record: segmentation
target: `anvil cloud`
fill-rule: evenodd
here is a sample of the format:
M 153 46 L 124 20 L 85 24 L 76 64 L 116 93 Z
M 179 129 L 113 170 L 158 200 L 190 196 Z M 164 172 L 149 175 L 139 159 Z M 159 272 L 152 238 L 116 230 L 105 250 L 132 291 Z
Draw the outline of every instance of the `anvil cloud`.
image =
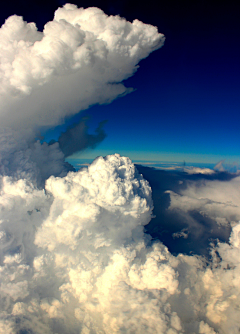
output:
M 131 23 L 118 16 L 108 16 L 101 10 L 97 8 L 83 9 L 71 4 L 66 4 L 63 8 L 59 8 L 55 13 L 53 21 L 46 23 L 43 32 L 38 32 L 35 23 L 25 23 L 22 17 L 14 15 L 8 18 L 0 30 L 0 87 L 0 118 L 1 126 L 22 127 L 52 126 L 62 123 L 66 116 L 70 116 L 94 104 L 108 103 L 117 97 L 132 91 L 121 83 L 136 71 L 138 62 L 149 55 L 149 53 L 162 46 L 164 42 L 164 36 L 158 33 L 157 28 L 135 20 Z

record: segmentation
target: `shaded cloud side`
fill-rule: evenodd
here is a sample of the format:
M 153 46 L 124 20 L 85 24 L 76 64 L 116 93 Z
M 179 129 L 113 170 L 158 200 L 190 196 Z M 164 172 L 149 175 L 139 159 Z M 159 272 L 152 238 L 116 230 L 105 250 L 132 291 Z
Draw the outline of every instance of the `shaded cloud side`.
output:
M 57 142 L 52 145 L 48 145 L 45 141 L 42 145 L 39 140 L 36 142 L 32 136 L 32 131 L 20 132 L 7 128 L 0 129 L 0 172 L 1 176 L 10 176 L 15 180 L 24 179 L 29 181 L 35 185 L 35 186 L 44 187 L 46 179 L 48 179 L 51 175 L 60 176 L 66 176 L 67 172 L 75 170 L 69 163 L 65 162 L 65 156 L 59 147 L 59 143 Z
M 82 151 L 88 148 L 94 148 L 101 142 L 106 138 L 106 134 L 103 128 L 104 124 L 108 121 L 101 121 L 95 131 L 95 135 L 88 133 L 88 127 L 87 125 L 88 117 L 85 117 L 77 124 L 72 127 L 68 128 L 66 132 L 62 132 L 58 140 L 59 146 L 65 157 L 67 157 L 79 151 Z

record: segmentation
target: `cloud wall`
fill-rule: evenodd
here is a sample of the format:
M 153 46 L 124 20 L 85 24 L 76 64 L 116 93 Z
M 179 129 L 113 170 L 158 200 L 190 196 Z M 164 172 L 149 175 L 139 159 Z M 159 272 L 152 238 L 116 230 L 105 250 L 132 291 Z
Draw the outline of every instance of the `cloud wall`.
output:
M 161 333 L 171 334 L 196 333 L 212 334 L 217 333 L 237 333 L 239 329 L 239 303 L 240 297 L 239 280 L 240 224 L 234 226 L 228 243 L 219 242 L 211 247 L 212 259 L 208 260 L 200 256 L 188 256 L 181 253 L 174 257 L 160 241 L 152 242 L 150 236 L 144 233 L 144 226 L 151 220 L 153 207 L 150 185 L 137 171 L 130 159 L 117 154 L 110 156 L 97 158 L 91 165 L 76 172 L 70 172 L 64 177 L 51 176 L 46 182 L 45 190 L 38 189 L 30 181 L 22 179 L 15 181 L 8 176 L 1 177 L 1 269 L 0 273 L 1 315 L 0 329 L 6 334 L 19 333 Z

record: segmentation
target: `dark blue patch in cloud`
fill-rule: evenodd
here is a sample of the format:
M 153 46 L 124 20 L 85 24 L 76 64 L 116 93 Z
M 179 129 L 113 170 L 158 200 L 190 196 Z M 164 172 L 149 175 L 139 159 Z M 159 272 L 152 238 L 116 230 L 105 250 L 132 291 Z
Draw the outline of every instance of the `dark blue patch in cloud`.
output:
M 106 120 L 99 123 L 98 127 L 95 130 L 95 134 L 88 134 L 88 127 L 87 123 L 90 117 L 85 117 L 80 120 L 80 122 L 69 127 L 68 127 L 66 131 L 61 133 L 57 141 L 61 150 L 66 158 L 78 152 L 89 148 L 93 149 L 106 138 L 106 134 L 103 127 L 107 121 Z M 48 143 L 50 145 L 56 142 L 56 140 L 52 140 Z

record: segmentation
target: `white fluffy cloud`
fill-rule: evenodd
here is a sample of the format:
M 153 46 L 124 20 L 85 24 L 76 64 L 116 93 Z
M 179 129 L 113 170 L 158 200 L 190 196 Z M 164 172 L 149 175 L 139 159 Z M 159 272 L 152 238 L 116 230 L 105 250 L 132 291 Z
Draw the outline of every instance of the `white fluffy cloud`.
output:
M 215 173 L 215 171 L 211 169 L 207 168 L 191 167 L 186 167 L 182 170 L 185 172 L 189 174 L 201 174 L 210 175 Z
M 53 21 L 46 23 L 43 32 L 38 32 L 35 23 L 25 23 L 22 17 L 14 15 L 8 18 L 0 30 L 0 118 L 1 126 L 20 127 L 54 126 L 63 122 L 66 116 L 70 116 L 97 103 L 109 103 L 114 99 L 131 91 L 120 83 L 136 71 L 138 62 L 149 55 L 149 53 L 162 46 L 164 42 L 164 36 L 158 33 L 157 28 L 135 20 L 131 23 L 118 16 L 108 16 L 101 10 L 97 8 L 91 8 L 83 9 L 71 4 L 66 4 L 63 8 L 59 8 L 55 13 Z
M 6 334 L 110 334 L 118 333 L 161 334 L 235 334 L 239 332 L 240 260 L 239 189 L 239 178 L 224 182 L 214 181 L 203 184 L 191 184 L 181 194 L 171 193 L 171 209 L 184 210 L 186 215 L 193 209 L 222 223 L 229 222 L 233 225 L 229 243 L 218 243 L 211 248 L 211 261 L 199 256 L 179 254 L 175 256 L 160 242 L 153 242 L 148 234 L 144 234 L 144 227 L 151 220 L 153 207 L 150 185 L 138 172 L 130 159 L 117 154 L 98 158 L 88 167 L 75 172 L 64 161 L 65 144 L 72 132 L 68 132 L 62 140 L 51 145 L 34 141 L 34 127 L 58 124 L 65 116 L 70 115 L 95 103 L 105 103 L 128 91 L 120 82 L 132 75 L 139 60 L 162 45 L 164 39 L 157 29 L 136 20 L 132 23 L 118 17 L 107 16 L 98 8 L 80 9 L 73 5 L 68 4 L 56 11 L 54 20 L 46 25 L 43 33 L 37 31 L 35 25 L 24 23 L 21 17 L 11 16 L 0 30 L 1 125 L 10 126 L 0 131 L 0 332 Z M 188 230 L 184 229 L 174 237 L 187 237 Z M 93 140 L 101 140 L 104 134 L 99 127 L 99 136 Z M 13 130 L 18 123 L 20 131 Z
M 217 180 L 211 181 L 189 182 L 187 188 L 181 191 L 179 194 L 169 191 L 171 202 L 169 209 L 176 210 L 180 210 L 187 213 L 195 210 L 203 215 L 207 216 L 216 221 L 220 225 L 236 225 L 240 220 L 240 177 L 236 177 L 228 181 L 221 181 Z
M 51 177 L 47 180 L 45 190 L 38 190 L 28 181 L 21 180 L 15 181 L 10 177 L 3 176 L 1 186 L 1 289 L 1 328 L 7 333 L 90 333 L 162 333 L 170 334 L 183 333 L 228 333 L 235 334 L 239 329 L 239 311 L 240 231 L 239 224 L 233 228 L 229 244 L 219 243 L 212 250 L 212 260 L 208 263 L 204 258 L 184 255 L 173 256 L 161 242 L 152 243 L 142 228 L 150 221 L 153 207 L 150 186 L 136 170 L 130 159 L 116 155 L 104 157 L 99 157 L 88 167 L 76 172 L 70 172 L 64 177 Z
M 15 182 L 9 177 L 3 177 L 1 203 L 3 215 L 1 236 L 3 255 L 1 270 L 1 301 L 4 318 L 2 322 L 6 328 L 11 328 L 6 333 L 16 332 L 20 329 L 30 330 L 34 333 L 51 333 L 57 330 L 55 326 L 63 326 L 61 333 L 74 333 L 77 327 L 81 333 L 93 332 L 97 333 L 140 332 L 159 333 L 168 329 L 181 328 L 180 321 L 176 313 L 172 312 L 170 305 L 164 305 L 168 298 L 177 291 L 178 283 L 175 268 L 178 262 L 161 243 L 147 247 L 146 243 L 148 238 L 144 237 L 143 228 L 151 219 L 152 205 L 150 185 L 138 173 L 129 159 L 116 155 L 96 159 L 91 166 L 76 173 L 71 172 L 64 178 L 50 177 L 46 184 L 46 192 L 38 190 L 26 181 L 22 180 Z M 35 323 L 43 323 L 39 328 L 35 328 Z
M 109 103 L 114 99 L 131 91 L 120 82 L 134 74 L 137 68 L 137 63 L 143 58 L 147 57 L 149 53 L 163 45 L 164 41 L 164 35 L 158 33 L 157 28 L 143 23 L 137 20 L 131 23 L 118 16 L 108 16 L 98 8 L 83 9 L 67 3 L 63 8 L 59 8 L 55 13 L 53 21 L 46 23 L 43 32 L 38 32 L 35 24 L 24 22 L 22 17 L 14 15 L 8 18 L 0 29 L 0 139 L 1 143 L 0 152 L 0 167 L 1 175 L 32 179 L 35 184 L 43 186 L 45 181 L 50 175 L 63 176 L 72 168 L 64 161 L 64 157 L 87 147 L 93 147 L 106 137 L 101 124 L 96 130 L 96 135 L 91 135 L 87 133 L 86 121 L 82 120 L 77 126 L 68 130 L 59 138 L 59 142 L 49 146 L 45 143 L 35 142 L 36 134 L 40 127 L 48 128 L 64 122 L 64 118 L 72 115 L 96 103 Z

